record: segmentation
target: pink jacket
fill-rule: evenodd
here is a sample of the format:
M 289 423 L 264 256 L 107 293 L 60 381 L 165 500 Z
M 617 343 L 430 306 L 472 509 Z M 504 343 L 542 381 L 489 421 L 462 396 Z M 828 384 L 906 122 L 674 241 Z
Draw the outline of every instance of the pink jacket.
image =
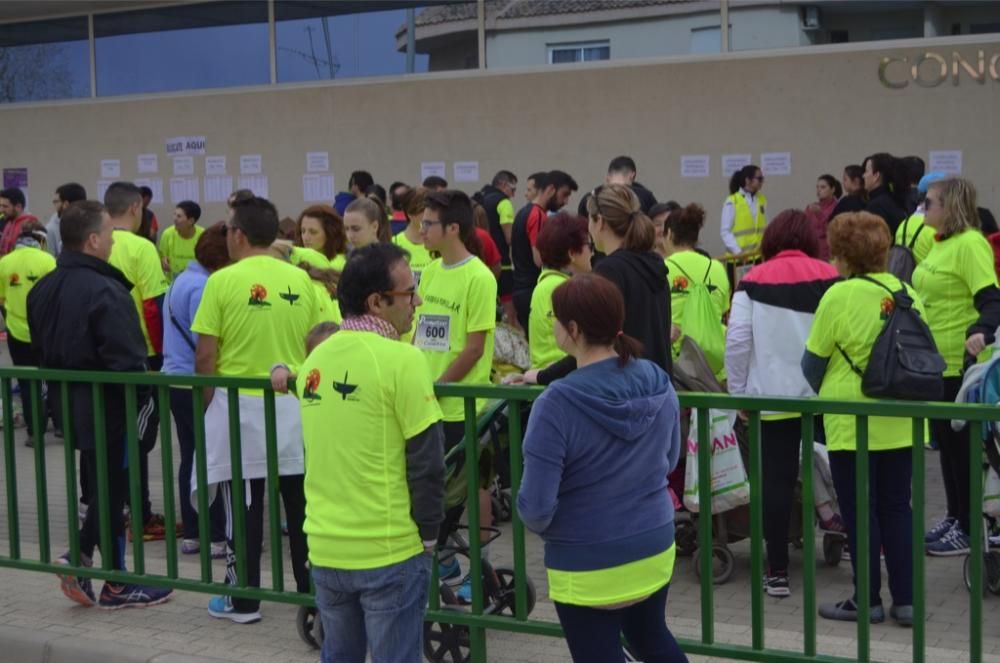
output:
M 829 259 L 829 249 L 827 239 L 827 227 L 830 217 L 838 202 L 837 198 L 831 198 L 825 203 L 817 202 L 807 205 L 804 211 L 806 215 L 816 230 L 820 243 L 820 256 L 824 261 Z

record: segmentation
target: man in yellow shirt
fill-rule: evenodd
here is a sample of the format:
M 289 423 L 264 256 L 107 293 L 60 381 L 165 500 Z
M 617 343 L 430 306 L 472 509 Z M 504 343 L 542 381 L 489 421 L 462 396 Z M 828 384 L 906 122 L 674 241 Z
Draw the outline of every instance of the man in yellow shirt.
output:
M 466 249 L 465 239 L 475 231 L 470 198 L 465 193 L 455 190 L 428 193 L 420 234 L 427 249 L 441 255 L 423 270 L 418 289 L 421 301 L 417 310 L 412 344 L 421 350 L 436 381 L 445 383 L 490 384 L 496 321 L 497 279 L 485 264 Z M 445 446 L 449 450 L 464 439 L 464 404 L 461 398 L 445 398 L 440 401 L 444 424 Z M 461 575 L 457 560 L 447 554 L 441 557 L 441 578 L 447 580 Z M 483 528 L 490 526 L 489 499 L 481 499 Z M 471 587 L 467 578 L 458 594 L 460 601 L 470 596 Z
M 27 296 L 37 280 L 55 269 L 56 261 L 47 251 L 47 235 L 41 222 L 30 220 L 23 224 L 13 252 L 0 259 L 0 306 L 5 306 L 6 316 L 8 350 L 15 366 L 39 366 L 37 354 L 32 348 L 27 316 Z M 30 383 L 19 381 L 20 393 L 28 436 L 26 446 L 33 447 L 35 431 Z M 45 406 L 41 417 L 42 427 L 39 437 L 44 445 L 44 431 L 50 408 Z M 53 420 L 57 422 L 56 413 L 52 412 Z
M 163 271 L 170 275 L 171 281 L 186 268 L 187 264 L 195 259 L 195 245 L 205 229 L 197 225 L 201 215 L 201 207 L 193 201 L 186 200 L 179 203 L 175 209 L 174 225 L 167 228 L 162 232 L 159 249 Z
M 198 374 L 266 378 L 275 364 L 283 363 L 296 372 L 305 358 L 305 339 L 310 330 L 324 318 L 323 306 L 306 271 L 274 257 L 269 250 L 278 233 L 279 218 L 273 203 L 257 197 L 235 202 L 231 219 L 227 223 L 227 248 L 233 263 L 209 275 L 191 330 L 199 335 L 194 366 Z M 246 526 L 247 574 L 250 586 L 259 588 L 267 457 L 263 394 L 259 391 L 244 391 L 239 394 L 240 437 L 245 496 L 242 504 L 234 498 L 230 451 L 227 395 L 221 390 L 208 390 L 205 424 L 208 485 L 218 485 L 226 510 L 229 536 L 226 581 L 235 585 L 237 576 L 232 524 L 234 509 L 243 509 Z M 304 517 L 302 424 L 297 401 L 292 395 L 275 398 L 279 487 L 285 509 L 293 571 L 298 592 L 309 592 L 305 537 L 302 530 Z M 241 623 L 260 621 L 259 601 L 216 596 L 209 601 L 209 615 Z
M 131 296 L 136 308 L 147 347 L 147 363 L 150 370 L 159 371 L 162 365 L 163 299 L 168 286 L 155 245 L 135 233 L 142 219 L 143 205 L 140 189 L 130 182 L 115 182 L 106 190 L 104 202 L 114 228 L 114 241 L 109 263 L 121 271 L 132 285 Z M 150 395 L 139 403 L 140 468 L 142 500 L 141 510 L 145 540 L 156 540 L 166 537 L 163 516 L 153 513 L 148 489 L 148 455 L 155 446 L 159 425 L 159 410 L 157 400 Z M 139 513 L 139 505 L 132 505 L 132 514 Z
M 415 306 L 421 303 L 404 251 L 391 243 L 375 243 L 354 253 L 340 278 L 339 299 L 344 318 L 340 330 L 317 347 L 302 364 L 298 386 L 306 454 L 306 530 L 318 609 L 325 629 L 324 661 L 363 661 L 369 648 L 372 661 L 421 662 L 423 621 L 434 547 L 444 515 L 444 469 L 441 412 L 433 391 L 433 377 L 418 349 L 398 340 L 412 326 Z

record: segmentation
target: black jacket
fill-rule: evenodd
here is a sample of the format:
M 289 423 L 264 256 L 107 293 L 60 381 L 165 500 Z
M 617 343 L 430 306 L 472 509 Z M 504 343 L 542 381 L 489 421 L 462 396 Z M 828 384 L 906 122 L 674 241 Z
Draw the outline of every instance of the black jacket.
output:
M 641 210 L 648 215 L 650 211 L 657 203 L 655 195 L 641 184 L 637 182 L 633 182 L 630 187 L 639 200 Z M 590 196 L 590 192 L 587 192 L 582 198 L 578 206 L 578 214 L 586 218 L 589 216 L 587 208 L 587 202 Z
M 903 220 L 907 219 L 907 214 L 905 210 L 896 200 L 889 191 L 887 187 L 881 186 L 870 192 L 869 199 L 865 211 L 881 217 L 888 224 L 890 231 L 890 236 L 894 237 L 897 228 Z
M 862 196 L 854 194 L 850 194 L 842 197 L 838 202 L 828 219 L 828 223 L 833 220 L 836 216 L 842 213 L 864 211 L 866 203 Z
M 643 344 L 643 357 L 652 361 L 672 375 L 672 360 L 669 334 L 671 318 L 671 304 L 667 281 L 668 270 L 662 257 L 651 251 L 642 252 L 620 249 L 602 259 L 593 270 L 614 282 L 623 294 L 625 307 L 624 333 L 637 339 Z M 562 377 L 575 368 L 575 361 L 571 356 L 538 373 L 538 384 L 549 384 L 552 380 Z
M 146 347 L 135 305 L 129 293 L 132 286 L 120 271 L 103 260 L 75 251 L 64 251 L 58 258 L 57 269 L 39 280 L 30 291 L 27 302 L 29 327 L 33 348 L 42 368 L 99 371 L 146 371 Z M 93 449 L 95 441 L 91 383 L 71 383 L 70 391 L 74 438 L 79 449 Z M 105 403 L 105 423 L 109 445 L 122 444 L 125 438 L 125 415 L 124 390 L 122 386 L 106 385 L 104 389 Z

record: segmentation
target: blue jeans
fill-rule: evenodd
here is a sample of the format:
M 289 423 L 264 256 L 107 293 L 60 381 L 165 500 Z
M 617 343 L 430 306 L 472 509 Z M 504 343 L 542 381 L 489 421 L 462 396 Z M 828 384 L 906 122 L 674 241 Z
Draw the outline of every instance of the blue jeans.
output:
M 317 604 L 325 633 L 321 657 L 321 663 L 364 663 L 367 649 L 371 648 L 371 663 L 420 663 L 422 659 L 424 617 L 428 594 L 432 557 L 424 552 L 391 566 L 362 570 L 347 570 L 318 567 L 312 568 Z

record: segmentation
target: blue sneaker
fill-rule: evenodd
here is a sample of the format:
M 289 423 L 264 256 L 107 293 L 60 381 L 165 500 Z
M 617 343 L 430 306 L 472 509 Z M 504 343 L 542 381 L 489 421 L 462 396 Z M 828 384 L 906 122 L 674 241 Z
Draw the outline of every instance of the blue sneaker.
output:
M 109 582 L 105 582 L 98 602 L 101 608 L 112 610 L 127 608 L 146 607 L 164 603 L 169 600 L 173 590 L 164 588 L 144 586 L 132 584 L 120 584 Z
M 456 596 L 460 603 L 468 605 L 472 603 L 472 584 L 470 575 L 466 575 L 463 579 L 461 585 L 457 591 Z
M 957 520 L 952 517 L 945 517 L 935 525 L 926 533 L 924 538 L 925 544 L 932 544 L 939 541 L 955 527 Z
M 211 616 L 216 618 L 225 619 L 241 624 L 248 624 L 260 621 L 262 618 L 260 611 L 248 612 L 237 612 L 233 607 L 231 597 L 225 596 L 218 596 L 209 600 L 208 611 Z
M 927 554 L 933 556 L 952 556 L 965 555 L 970 552 L 970 541 L 968 536 L 956 525 L 937 541 L 926 545 L 925 549 Z
M 448 563 L 439 563 L 438 571 L 439 579 L 440 581 L 453 586 L 461 583 L 453 582 L 449 582 L 461 577 L 461 568 L 458 561 L 455 557 L 452 557 Z
M 61 573 L 56 576 L 60 579 L 60 588 L 66 597 L 75 602 L 88 607 L 92 607 L 98 603 L 93 590 L 92 583 L 89 578 L 83 578 Z M 55 565 L 70 566 L 69 552 L 55 560 Z M 92 560 L 81 553 L 80 558 L 81 564 L 85 567 L 92 567 Z

